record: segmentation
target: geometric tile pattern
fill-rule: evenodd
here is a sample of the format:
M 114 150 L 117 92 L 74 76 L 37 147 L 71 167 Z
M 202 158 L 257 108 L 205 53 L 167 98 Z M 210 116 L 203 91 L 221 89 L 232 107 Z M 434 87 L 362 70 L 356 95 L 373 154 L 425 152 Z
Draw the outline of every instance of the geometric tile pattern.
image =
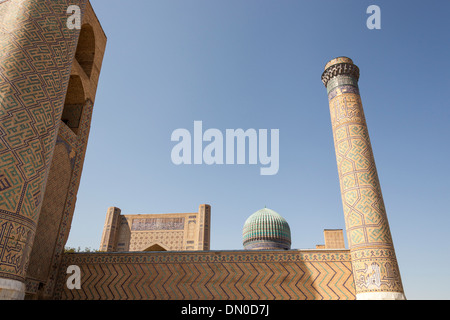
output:
M 184 231 L 173 231 L 167 232 L 145 232 L 131 233 L 130 244 L 129 251 L 142 251 L 148 248 L 151 244 L 156 243 L 164 245 L 168 250 L 172 251 L 176 251 L 183 250 L 183 241 Z
M 345 248 L 345 245 L 343 231 L 342 229 L 326 229 L 325 231 L 324 229 L 325 248 L 330 249 L 341 249 Z
M 355 283 L 357 293 L 390 291 L 403 292 L 400 276 L 377 172 L 364 113 L 357 83 L 359 76 L 359 70 L 349 58 L 341 58 L 328 64 L 321 79 L 327 88 L 340 186 L 349 247 L 351 251 Z
M 63 174 L 69 176 L 68 187 L 63 193 L 64 201 L 63 206 L 55 211 L 54 206 L 59 197 L 49 196 L 48 200 L 52 202 L 48 209 L 44 206 L 43 210 L 50 210 L 53 208 L 49 221 L 43 220 L 46 224 L 53 223 L 53 228 L 47 228 L 39 222 L 37 229 L 36 242 L 31 256 L 30 265 L 30 269 L 25 280 L 27 293 L 36 293 L 38 283 L 44 283 L 44 293 L 48 296 L 52 296 L 56 279 L 58 268 L 69 233 L 75 207 L 76 197 L 78 191 L 87 145 L 92 117 L 93 107 L 92 102 L 88 100 L 84 106 L 77 136 L 67 125 L 61 122 L 58 134 L 58 145 L 64 145 L 67 150 L 71 168 L 61 173 L 58 179 L 52 179 L 50 171 L 48 184 L 60 184 Z M 61 161 L 62 159 L 54 156 L 52 164 L 56 161 Z M 43 268 L 46 268 L 45 277 L 43 272 L 38 271 Z M 56 233 L 49 232 L 55 228 Z M 50 252 L 39 253 L 43 250 Z
M 30 252 L 35 232 L 43 196 L 43 192 L 51 161 L 63 106 L 79 31 L 66 28 L 67 8 L 70 4 L 78 4 L 83 10 L 86 0 L 71 1 L 64 0 L 41 1 L 37 0 L 12 0 L 0 3 L 0 181 L 0 277 L 24 281 Z
M 319 251 L 295 251 L 262 251 L 194 252 L 157 252 L 68 254 L 64 255 L 55 292 L 55 299 L 72 300 L 243 300 L 355 300 L 355 292 L 349 250 Z M 78 265 L 81 271 L 81 289 L 69 290 L 66 285 L 67 277 L 66 270 L 69 265 Z

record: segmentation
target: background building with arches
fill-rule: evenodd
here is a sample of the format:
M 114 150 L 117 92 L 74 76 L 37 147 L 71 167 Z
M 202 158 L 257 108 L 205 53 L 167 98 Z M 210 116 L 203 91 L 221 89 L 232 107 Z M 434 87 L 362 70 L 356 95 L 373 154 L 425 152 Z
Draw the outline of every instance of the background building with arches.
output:
M 136 232 L 148 232 L 152 225 L 165 226 L 164 235 L 177 229 L 187 237 L 174 247 L 164 241 L 134 242 L 134 251 L 120 229 L 129 226 L 127 216 L 121 216 L 118 208 L 111 207 L 108 212 L 101 245 L 102 253 L 64 253 L 64 247 L 69 234 L 87 146 L 95 97 L 107 39 L 89 1 L 47 0 L 7 0 L 0 2 L 0 59 L 2 70 L 2 101 L 0 112 L 2 139 L 0 174 L 0 299 L 96 299 L 175 300 L 192 299 L 355 299 L 360 290 L 372 297 L 392 298 L 388 293 L 395 292 L 394 298 L 404 298 L 401 282 L 384 210 L 375 211 L 377 227 L 383 231 L 382 249 L 379 242 L 352 238 L 355 243 L 353 251 L 342 247 L 343 241 L 339 231 L 325 230 L 325 244 L 312 249 L 298 250 L 285 247 L 281 251 L 273 248 L 287 231 L 286 227 L 281 229 L 271 247 L 264 250 L 209 250 L 210 206 L 201 205 L 198 213 L 162 217 L 164 222 L 155 222 L 156 216 L 131 217 L 131 229 L 135 218 L 145 220 L 136 224 Z M 330 105 L 339 117 L 332 118 L 337 130 L 340 120 L 356 116 L 366 130 L 355 76 L 357 68 L 349 59 L 340 59 L 328 65 L 322 79 L 329 90 Z M 65 9 L 76 2 L 82 9 L 83 16 L 81 30 L 69 30 L 66 26 L 67 14 Z M 68 267 L 74 265 L 80 268 L 82 277 L 80 289 L 69 288 L 66 284 Z M 356 129 L 348 139 L 363 140 L 369 135 Z M 350 224 L 350 232 L 368 229 L 366 223 Z M 353 191 L 360 187 L 343 181 L 343 194 L 350 185 Z M 351 96 L 352 105 L 339 103 Z M 364 153 L 369 154 L 370 144 L 366 142 Z M 358 158 L 362 153 L 356 150 L 351 154 Z M 375 168 L 369 165 L 370 173 L 376 176 Z M 342 181 L 349 175 L 340 172 Z M 381 192 L 373 194 L 381 199 Z

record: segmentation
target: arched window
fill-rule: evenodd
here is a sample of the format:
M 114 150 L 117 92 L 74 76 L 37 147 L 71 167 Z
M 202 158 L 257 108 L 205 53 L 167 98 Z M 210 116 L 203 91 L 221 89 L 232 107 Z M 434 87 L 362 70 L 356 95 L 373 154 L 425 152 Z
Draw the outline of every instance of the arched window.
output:
M 95 50 L 95 37 L 93 29 L 90 25 L 86 24 L 82 26 L 80 33 L 76 52 L 75 57 L 78 62 L 89 78 L 92 72 L 94 62 Z

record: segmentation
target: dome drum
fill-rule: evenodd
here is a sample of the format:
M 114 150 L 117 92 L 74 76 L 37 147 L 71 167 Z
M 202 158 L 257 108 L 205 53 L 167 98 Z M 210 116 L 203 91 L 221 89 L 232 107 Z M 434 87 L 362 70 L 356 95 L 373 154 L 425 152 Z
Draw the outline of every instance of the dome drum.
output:
M 289 250 L 290 248 L 290 242 L 283 243 L 279 242 L 263 240 L 255 240 L 257 241 L 253 241 L 246 243 L 248 244 L 244 244 L 244 248 L 247 250 Z

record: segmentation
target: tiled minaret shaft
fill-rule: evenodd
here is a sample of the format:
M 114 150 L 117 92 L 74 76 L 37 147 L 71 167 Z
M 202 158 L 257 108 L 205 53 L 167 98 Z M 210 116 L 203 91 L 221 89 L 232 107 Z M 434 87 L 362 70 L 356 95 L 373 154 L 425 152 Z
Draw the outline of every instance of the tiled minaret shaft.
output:
M 399 270 L 381 190 L 358 86 L 359 70 L 350 58 L 340 57 L 330 61 L 325 67 L 325 71 L 322 75 L 322 81 L 327 89 L 340 185 L 349 248 L 351 252 L 353 272 L 357 299 L 405 299 Z

